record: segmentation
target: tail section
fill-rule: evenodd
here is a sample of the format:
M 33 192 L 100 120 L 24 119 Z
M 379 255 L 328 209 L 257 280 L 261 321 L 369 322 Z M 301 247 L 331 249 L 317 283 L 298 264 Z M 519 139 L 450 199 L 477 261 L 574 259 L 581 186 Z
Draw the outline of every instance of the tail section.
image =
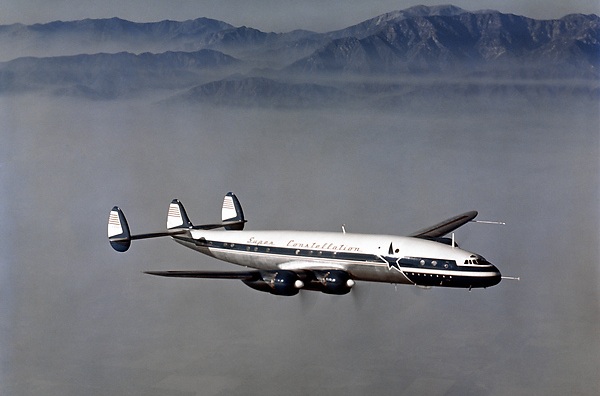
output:
M 145 239 L 185 234 L 189 231 L 180 227 L 172 230 L 171 229 L 161 232 L 138 234 L 132 235 L 129 228 L 127 221 L 122 211 L 119 207 L 115 206 L 110 212 L 108 220 L 108 236 L 110 244 L 117 252 L 125 252 L 129 249 L 132 240 Z M 182 205 L 178 223 L 185 224 L 190 224 Z M 169 212 L 171 213 L 171 207 Z
M 193 228 L 191 221 L 190 221 L 183 205 L 178 199 L 174 199 L 169 206 L 167 218 L 167 229 L 180 228 Z
M 183 205 L 179 200 L 175 199 L 170 204 L 167 217 L 167 229 L 171 232 L 177 232 L 177 229 L 201 229 L 206 230 L 220 228 L 224 228 L 227 230 L 242 230 L 246 221 L 239 201 L 233 193 L 229 192 L 224 199 L 222 209 L 222 222 L 215 224 L 204 224 L 194 226 L 190 220 Z
M 228 192 L 225 196 L 223 201 L 222 210 L 222 221 L 226 230 L 243 230 L 245 222 L 244 214 L 240 203 L 237 197 L 232 192 Z M 232 223 L 234 224 L 227 224 Z
M 110 212 L 108 222 L 108 236 L 110 244 L 116 251 L 123 252 L 127 251 L 129 249 L 131 242 L 131 235 L 127 221 L 122 211 L 119 207 L 115 206 Z
M 191 229 L 202 230 L 207 230 L 221 228 L 228 230 L 242 230 L 246 221 L 240 204 L 236 196 L 230 192 L 224 198 L 222 210 L 222 222 L 215 224 L 206 224 L 195 226 L 191 223 L 183 205 L 179 200 L 174 199 L 169 206 L 166 223 L 167 231 L 131 235 L 127 221 L 120 207 L 114 206 L 109 215 L 108 222 L 108 236 L 110 244 L 116 251 L 125 252 L 130 248 L 131 242 L 133 240 L 154 238 L 187 234 L 189 235 Z

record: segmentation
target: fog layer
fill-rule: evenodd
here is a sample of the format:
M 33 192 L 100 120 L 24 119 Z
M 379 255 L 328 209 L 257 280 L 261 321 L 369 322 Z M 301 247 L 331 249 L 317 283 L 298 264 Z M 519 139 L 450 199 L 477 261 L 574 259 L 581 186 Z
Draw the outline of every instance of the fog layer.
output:
M 534 104 L 489 101 L 477 107 L 453 106 L 379 112 L 355 110 L 274 110 L 155 105 L 141 101 L 96 102 L 23 96 L 0 99 L 0 211 L 3 220 L 0 242 L 0 393 L 60 395 L 292 395 L 437 394 L 441 395 L 594 394 L 600 389 L 599 244 L 599 117 L 597 103 L 568 102 L 543 108 Z M 113 204 L 123 208 L 133 232 L 161 231 L 170 199 L 180 198 L 194 222 L 218 220 L 222 197 L 228 190 L 238 194 L 248 219 L 248 229 L 291 229 L 337 231 L 343 223 L 350 232 L 404 235 L 467 210 L 479 210 L 481 219 L 506 221 L 507 226 L 467 225 L 455 235 L 462 247 L 482 254 L 506 275 L 521 276 L 521 282 L 506 281 L 488 290 L 419 289 L 408 286 L 360 283 L 350 296 L 332 296 L 303 291 L 299 297 L 278 297 L 251 290 L 238 281 L 160 279 L 142 274 L 143 269 L 235 269 L 182 247 L 169 240 L 137 241 L 126 255 L 113 252 L 106 239 L 106 219 Z

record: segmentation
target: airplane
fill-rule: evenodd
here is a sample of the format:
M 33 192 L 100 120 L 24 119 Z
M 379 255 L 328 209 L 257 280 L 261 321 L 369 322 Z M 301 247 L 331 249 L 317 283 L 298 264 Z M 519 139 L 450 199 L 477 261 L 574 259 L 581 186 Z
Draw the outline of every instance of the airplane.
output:
M 222 222 L 214 224 L 192 225 L 181 201 L 174 199 L 169 205 L 165 231 L 161 232 L 132 235 L 123 211 L 116 205 L 110 212 L 108 222 L 108 238 L 111 246 L 118 252 L 126 252 L 134 240 L 169 236 L 179 244 L 220 260 L 246 267 L 240 271 L 145 271 L 150 275 L 181 278 L 236 279 L 253 289 L 275 295 L 292 296 L 303 290 L 316 291 L 340 296 L 349 293 L 358 281 L 363 281 L 415 285 L 420 287 L 485 288 L 498 284 L 503 277 L 498 269 L 481 255 L 461 249 L 454 241 L 454 233 L 450 239 L 444 236 L 472 220 L 478 215 L 478 211 L 469 211 L 406 236 L 380 235 L 347 233 L 343 225 L 341 232 L 271 231 L 256 231 L 244 230 L 246 220 L 240 203 L 235 194 L 230 192 L 225 195 L 222 206 Z

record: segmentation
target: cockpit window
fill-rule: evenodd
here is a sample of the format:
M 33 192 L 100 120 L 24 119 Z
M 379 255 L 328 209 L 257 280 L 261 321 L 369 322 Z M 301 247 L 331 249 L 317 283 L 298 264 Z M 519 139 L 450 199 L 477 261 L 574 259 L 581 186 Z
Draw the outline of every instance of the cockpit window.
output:
M 471 256 L 472 258 L 465 260 L 464 263 L 466 265 L 489 265 L 489 263 L 484 257 L 480 256 L 476 257 L 477 256 Z

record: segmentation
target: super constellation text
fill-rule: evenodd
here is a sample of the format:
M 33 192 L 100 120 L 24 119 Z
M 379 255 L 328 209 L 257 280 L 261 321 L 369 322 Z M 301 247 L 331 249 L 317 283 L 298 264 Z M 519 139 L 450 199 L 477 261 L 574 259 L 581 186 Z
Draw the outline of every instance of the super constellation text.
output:
M 339 245 L 329 242 L 311 242 L 305 243 L 296 241 L 292 239 L 287 242 L 285 246 L 293 248 L 317 249 L 326 250 L 346 251 L 351 252 L 360 252 L 360 248 L 351 246 L 347 246 L 343 244 Z M 261 240 L 250 237 L 247 242 L 249 244 L 258 245 L 275 246 L 275 242 L 268 240 Z

